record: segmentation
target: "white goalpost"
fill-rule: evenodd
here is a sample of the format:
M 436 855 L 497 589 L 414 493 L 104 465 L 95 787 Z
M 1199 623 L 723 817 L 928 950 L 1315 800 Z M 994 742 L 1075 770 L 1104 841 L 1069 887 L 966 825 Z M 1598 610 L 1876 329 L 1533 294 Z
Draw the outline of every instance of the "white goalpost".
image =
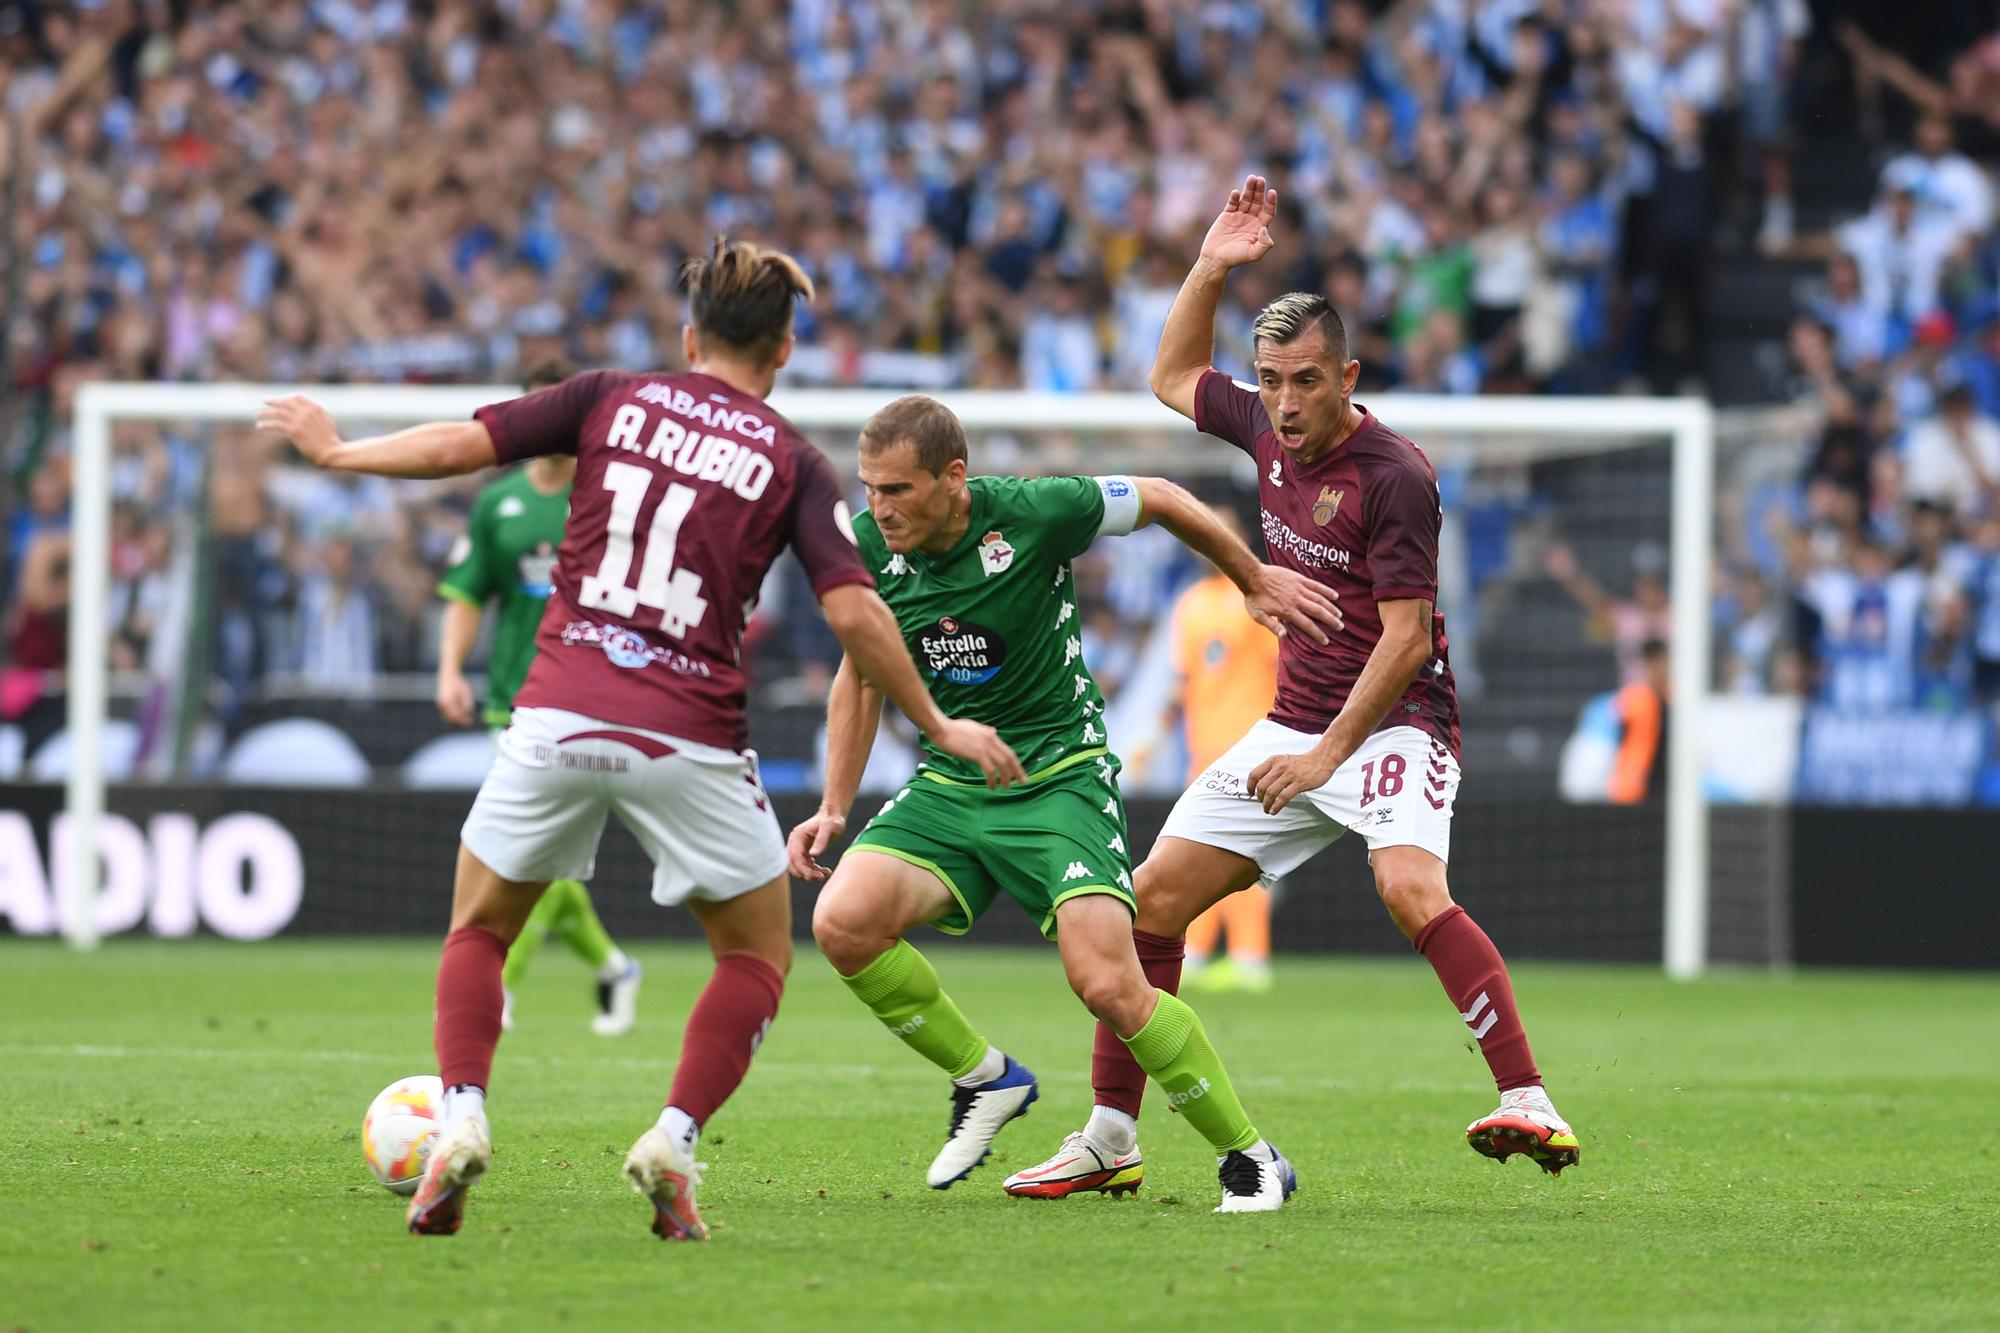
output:
M 1607 440 L 1668 443 L 1671 450 L 1669 541 L 1673 713 L 1666 770 L 1662 963 L 1674 978 L 1699 977 L 1708 962 L 1709 822 L 1701 775 L 1703 720 L 1711 658 L 1708 596 L 1713 555 L 1715 424 L 1712 408 L 1701 399 L 1466 397 L 1385 394 L 1367 399 L 1386 423 L 1432 452 L 1461 448 L 1477 458 L 1482 438 L 1536 441 L 1537 458 Z M 110 681 L 103 631 L 111 602 L 110 548 L 114 426 L 121 421 L 246 423 L 269 397 L 302 392 L 323 403 L 338 421 L 395 424 L 465 417 L 484 404 L 519 395 L 515 386 L 172 384 L 94 382 L 81 386 L 75 397 L 68 698 L 69 762 L 57 898 L 62 933 L 77 948 L 97 943 L 98 833 L 106 808 L 105 728 Z M 1190 424 L 1146 394 L 939 393 L 974 433 L 1057 431 L 1191 436 Z M 774 395 L 773 404 L 804 431 L 852 435 L 894 390 L 792 390 Z

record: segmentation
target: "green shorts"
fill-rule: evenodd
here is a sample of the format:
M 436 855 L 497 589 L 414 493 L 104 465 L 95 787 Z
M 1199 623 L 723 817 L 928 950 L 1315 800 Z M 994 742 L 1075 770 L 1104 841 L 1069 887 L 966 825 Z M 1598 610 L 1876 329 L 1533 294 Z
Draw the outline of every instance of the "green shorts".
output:
M 1048 939 L 1056 936 L 1056 908 L 1067 899 L 1088 895 L 1113 895 L 1136 913 L 1124 811 L 1116 780 L 1119 764 L 1107 753 L 1088 757 L 1031 783 L 998 791 L 946 781 L 921 771 L 864 827 L 852 847 L 894 857 L 935 873 L 955 900 L 957 906 L 929 924 L 950 934 L 965 934 L 1001 891 L 1021 903 Z

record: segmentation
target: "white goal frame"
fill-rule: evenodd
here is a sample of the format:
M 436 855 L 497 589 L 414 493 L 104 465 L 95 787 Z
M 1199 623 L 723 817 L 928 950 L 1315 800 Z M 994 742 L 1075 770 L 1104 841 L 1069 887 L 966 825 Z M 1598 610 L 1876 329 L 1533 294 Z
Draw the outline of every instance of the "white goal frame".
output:
M 1705 970 L 1708 954 L 1708 812 L 1701 785 L 1700 752 L 1710 656 L 1709 596 L 1716 433 L 1713 408 L 1699 398 L 1471 397 L 1384 394 L 1371 400 L 1396 429 L 1423 443 L 1427 436 L 1505 434 L 1568 438 L 1616 436 L 1666 438 L 1672 445 L 1670 591 L 1674 629 L 1670 665 L 1675 710 L 1668 755 L 1663 964 L 1671 977 L 1692 979 Z M 95 945 L 96 841 L 106 795 L 103 743 L 109 677 L 101 632 L 109 605 L 112 426 L 119 420 L 248 422 L 270 397 L 302 392 L 315 398 L 337 418 L 400 423 L 468 417 L 478 406 L 520 395 L 516 386 L 294 385 L 89 382 L 75 396 L 68 716 L 72 759 L 66 794 L 68 844 L 57 897 L 64 936 L 78 948 Z M 970 429 L 1192 429 L 1185 420 L 1146 394 L 940 393 Z M 802 429 L 854 429 L 893 394 L 886 390 L 781 390 L 773 404 Z

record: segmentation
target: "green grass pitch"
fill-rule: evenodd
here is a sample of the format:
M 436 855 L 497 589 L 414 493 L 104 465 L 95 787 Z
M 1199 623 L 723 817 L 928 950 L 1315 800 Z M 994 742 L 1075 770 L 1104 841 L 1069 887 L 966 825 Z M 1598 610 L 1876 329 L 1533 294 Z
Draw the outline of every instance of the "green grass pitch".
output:
M 1150 1104 L 1145 1187 L 1136 1200 L 1010 1201 L 997 1188 L 1006 1172 L 1044 1156 L 1086 1114 L 1089 1030 L 1052 953 L 934 947 L 941 975 L 973 1020 L 1043 1077 L 1043 1100 L 999 1138 L 993 1162 L 945 1194 L 923 1185 L 949 1109 L 946 1083 L 867 1018 L 815 956 L 801 954 L 785 1007 L 745 1087 L 704 1140 L 711 1245 L 663 1245 L 617 1172 L 625 1149 L 656 1113 L 706 957 L 687 947 L 649 947 L 639 1031 L 608 1042 L 589 1035 L 586 973 L 554 945 L 539 959 L 494 1072 L 495 1163 L 456 1238 L 419 1240 L 401 1232 L 402 1202 L 372 1184 L 357 1149 L 358 1120 L 371 1094 L 396 1077 L 428 1070 L 433 943 L 113 943 L 91 957 L 18 941 L 0 949 L 0 1330 L 185 1329 L 1006 1328 L 1962 1328 L 2000 1326 L 1999 978 L 1741 974 L 1676 986 L 1651 969 L 1528 965 L 1515 974 L 1543 1070 L 1585 1145 L 1581 1166 L 1552 1180 L 1521 1159 L 1497 1167 L 1463 1145 L 1462 1126 L 1494 1103 L 1485 1068 L 1420 960 L 1280 959 L 1276 994 L 1197 1001 L 1254 1117 L 1300 1168 L 1302 1192 L 1277 1216 L 1216 1217 L 1213 1159 L 1192 1132 Z

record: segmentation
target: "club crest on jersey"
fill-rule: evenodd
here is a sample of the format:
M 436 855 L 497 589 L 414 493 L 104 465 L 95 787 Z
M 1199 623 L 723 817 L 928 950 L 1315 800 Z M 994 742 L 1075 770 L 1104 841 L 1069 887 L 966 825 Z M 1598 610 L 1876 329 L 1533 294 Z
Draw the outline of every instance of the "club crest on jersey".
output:
M 980 540 L 979 553 L 985 575 L 990 576 L 1003 572 L 1010 567 L 1016 550 L 1007 543 L 1000 531 L 990 531 Z
M 1312 514 L 1315 524 L 1324 526 L 1336 516 L 1343 497 L 1343 492 L 1330 486 L 1323 486 L 1313 506 Z

